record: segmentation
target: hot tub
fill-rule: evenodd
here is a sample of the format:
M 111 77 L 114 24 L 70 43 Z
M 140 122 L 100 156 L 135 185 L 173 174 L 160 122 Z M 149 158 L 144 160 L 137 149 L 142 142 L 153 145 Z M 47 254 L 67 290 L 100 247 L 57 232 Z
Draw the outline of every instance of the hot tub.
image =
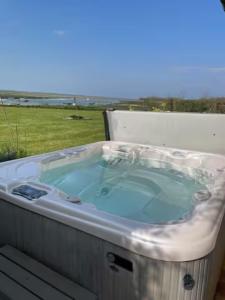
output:
M 101 299 L 169 299 L 173 300 L 188 299 L 203 300 L 212 299 L 216 284 L 225 247 L 225 242 L 222 236 L 224 229 L 225 187 L 225 156 L 170 148 L 122 142 L 108 141 L 78 147 L 0 164 L 0 226 L 1 230 L 0 243 L 8 243 L 26 252 L 89 289 Z

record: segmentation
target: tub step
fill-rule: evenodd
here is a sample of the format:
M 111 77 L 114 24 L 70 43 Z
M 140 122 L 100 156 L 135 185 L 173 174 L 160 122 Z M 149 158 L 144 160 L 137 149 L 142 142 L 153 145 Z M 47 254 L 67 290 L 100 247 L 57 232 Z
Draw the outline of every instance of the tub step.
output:
M 97 300 L 96 296 L 72 281 L 64 277 L 16 249 L 8 245 L 0 248 L 0 300 L 16 300 L 20 299 L 27 300 L 35 300 L 39 299 L 48 300 Z

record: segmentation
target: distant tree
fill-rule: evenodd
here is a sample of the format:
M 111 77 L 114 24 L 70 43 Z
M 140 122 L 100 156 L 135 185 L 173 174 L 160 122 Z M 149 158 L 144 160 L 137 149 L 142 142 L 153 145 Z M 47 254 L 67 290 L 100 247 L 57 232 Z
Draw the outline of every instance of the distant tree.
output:
M 221 2 L 223 6 L 223 7 L 225 11 L 225 0 L 221 0 Z

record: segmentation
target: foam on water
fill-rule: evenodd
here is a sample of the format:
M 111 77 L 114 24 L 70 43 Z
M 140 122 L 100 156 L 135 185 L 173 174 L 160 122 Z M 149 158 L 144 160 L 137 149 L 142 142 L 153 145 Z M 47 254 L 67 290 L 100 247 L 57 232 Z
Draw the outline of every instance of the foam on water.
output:
M 147 223 L 162 223 L 178 221 L 183 219 L 192 212 L 195 204 L 195 199 L 194 195 L 198 192 L 207 190 L 204 184 L 189 176 L 170 167 L 162 168 L 151 167 L 151 163 L 146 164 L 140 161 L 132 162 L 128 159 L 115 158 L 111 159 L 106 159 L 102 156 L 96 156 L 83 161 L 45 171 L 41 174 L 40 181 L 56 187 L 71 196 L 79 197 L 83 203 L 90 203 L 99 210 L 122 217 Z

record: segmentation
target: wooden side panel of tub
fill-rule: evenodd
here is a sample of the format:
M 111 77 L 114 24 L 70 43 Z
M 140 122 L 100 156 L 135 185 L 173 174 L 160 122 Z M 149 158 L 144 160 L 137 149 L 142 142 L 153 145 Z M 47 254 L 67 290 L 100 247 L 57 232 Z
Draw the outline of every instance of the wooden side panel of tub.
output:
M 95 237 L 47 218 L 23 209 L 11 204 L 4 200 L 0 200 L 0 245 L 9 244 L 15 247 L 41 262 L 96 294 L 100 300 L 204 300 L 212 300 L 212 296 L 207 288 L 211 280 L 214 280 L 210 275 L 212 261 L 212 255 L 196 261 L 179 263 L 169 262 L 165 262 L 146 258 L 135 254 L 117 246 Z M 122 267 L 109 262 L 107 258 L 107 253 L 112 253 L 130 261 L 128 271 L 126 264 Z M 184 289 L 183 284 L 183 279 L 186 274 L 192 275 L 195 282 L 193 289 L 189 290 Z

